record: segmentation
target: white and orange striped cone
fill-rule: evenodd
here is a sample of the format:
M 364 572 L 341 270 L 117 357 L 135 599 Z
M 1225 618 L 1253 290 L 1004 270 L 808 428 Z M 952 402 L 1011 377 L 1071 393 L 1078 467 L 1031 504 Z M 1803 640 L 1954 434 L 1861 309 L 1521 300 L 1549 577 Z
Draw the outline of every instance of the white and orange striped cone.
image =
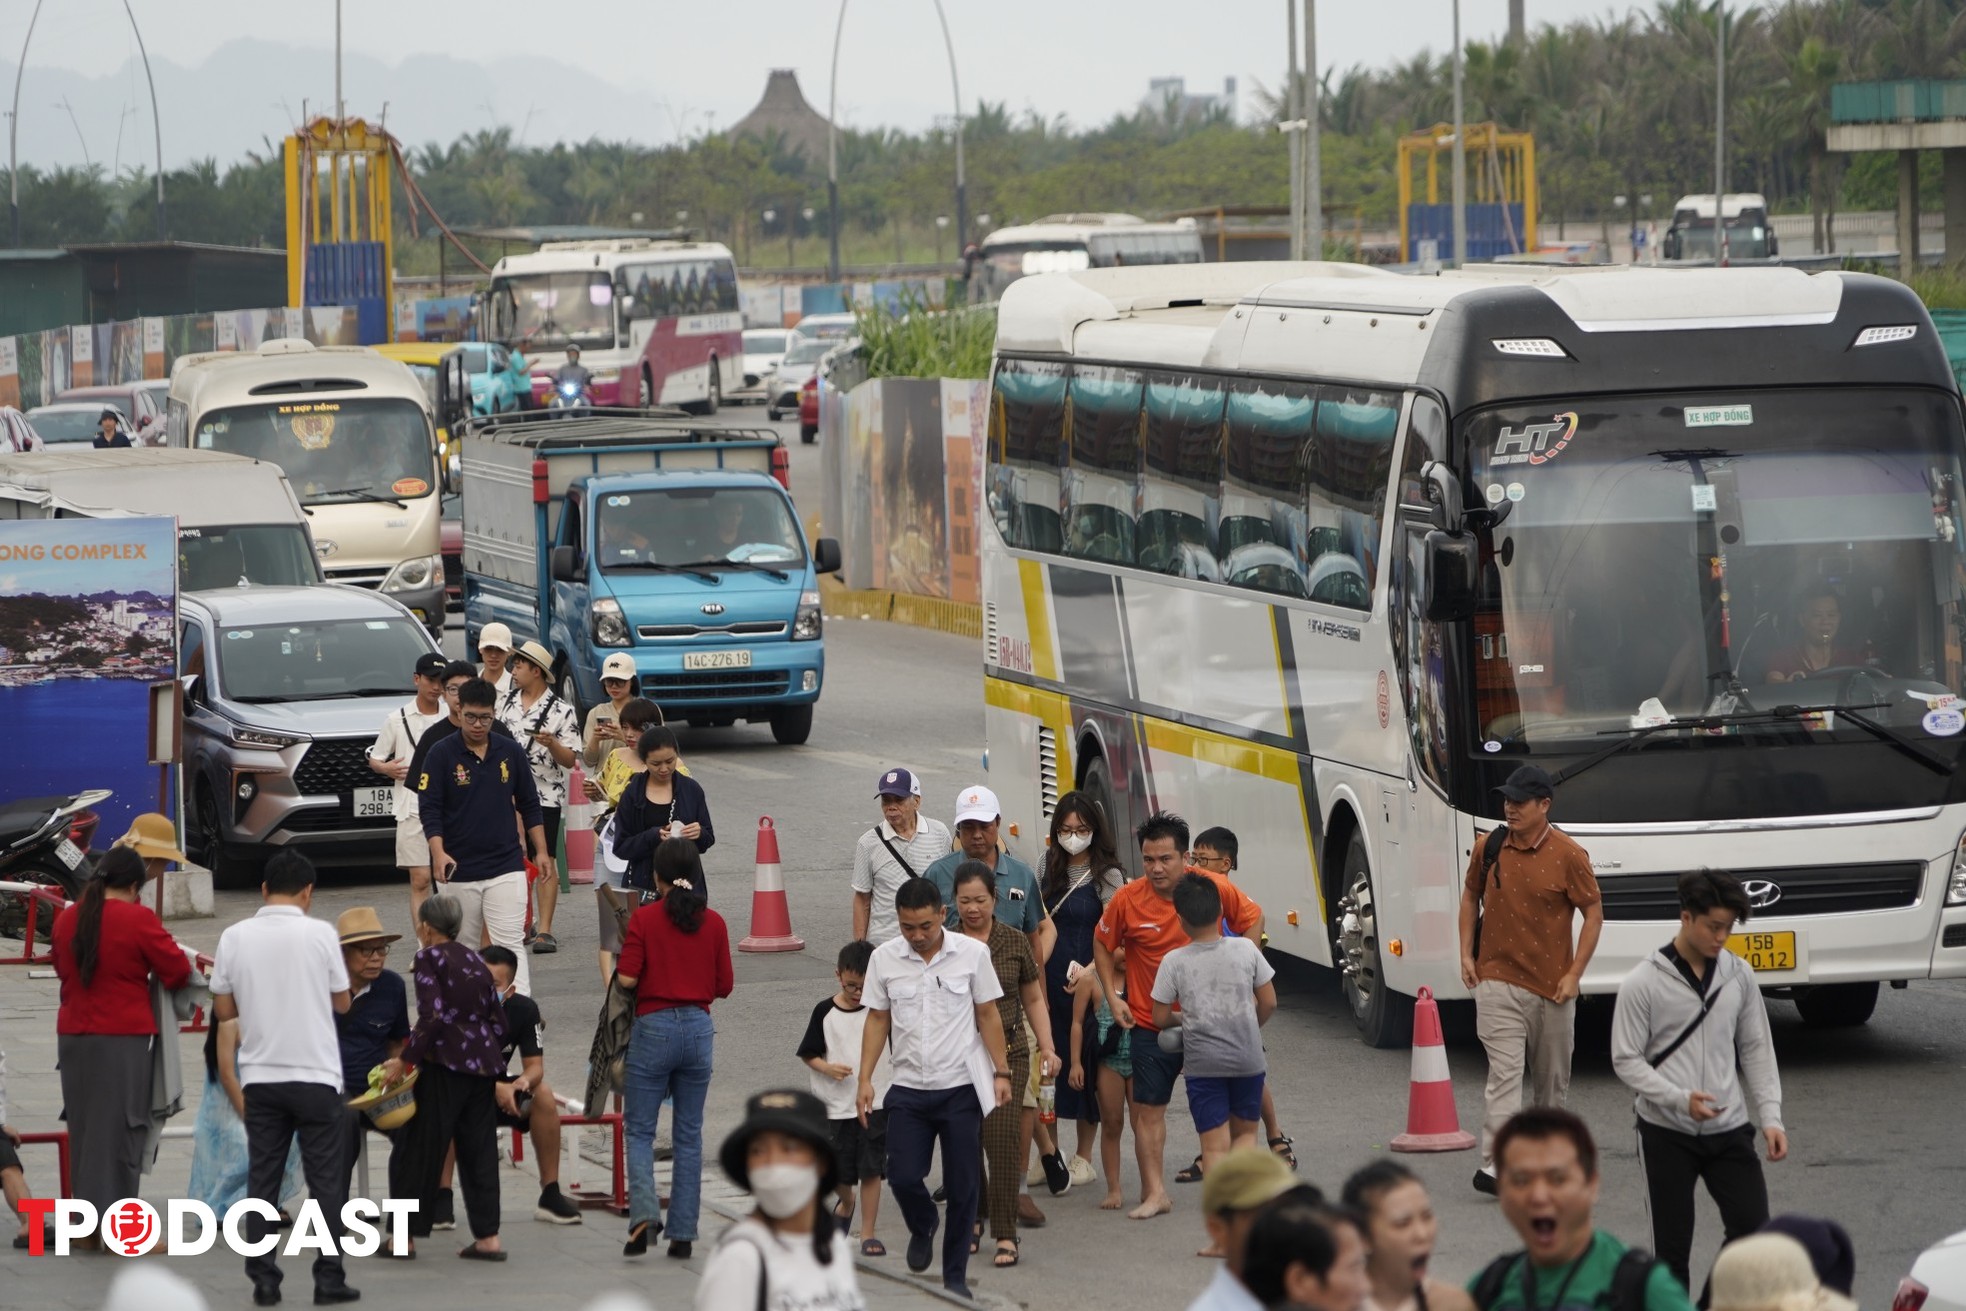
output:
M 751 921 L 752 932 L 738 944 L 741 952 L 777 952 L 803 950 L 805 942 L 793 934 L 775 830 L 772 820 L 766 816 L 760 818 L 757 846 L 757 860 Z
M 1422 986 L 1416 999 L 1407 1131 L 1389 1143 L 1395 1152 L 1437 1152 L 1466 1150 L 1476 1146 L 1476 1137 L 1460 1129 L 1436 1001 L 1428 988 Z
M 592 826 L 591 804 L 585 793 L 586 775 L 577 760 L 569 775 L 567 801 L 563 826 L 567 878 L 570 885 L 592 885 L 595 851 L 595 836 Z

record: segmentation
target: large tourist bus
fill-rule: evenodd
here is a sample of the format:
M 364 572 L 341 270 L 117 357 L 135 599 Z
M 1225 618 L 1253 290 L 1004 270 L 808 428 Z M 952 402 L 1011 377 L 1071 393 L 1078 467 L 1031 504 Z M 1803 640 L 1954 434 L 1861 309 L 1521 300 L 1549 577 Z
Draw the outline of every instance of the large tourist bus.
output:
M 548 242 L 533 253 L 503 257 L 494 267 L 487 306 L 491 337 L 523 353 L 530 367 L 536 395 L 542 397 L 569 344 L 581 348 L 581 363 L 593 373 L 593 400 L 600 405 L 679 405 L 701 413 L 714 413 L 723 397 L 742 386 L 742 315 L 734 259 L 721 244 L 648 239 Z
M 1457 998 L 1460 887 L 1478 836 L 1501 822 L 1497 786 L 1525 763 L 1557 775 L 1556 821 L 1591 852 L 1608 921 L 1583 990 L 1603 994 L 1675 928 L 1677 875 L 1703 865 L 1737 872 L 1757 910 L 1732 945 L 1814 1025 L 1863 1023 L 1883 982 L 1966 975 L 1966 604 L 1966 531 L 1960 394 L 1925 310 L 1900 283 L 1840 271 L 1478 268 L 1426 278 L 1331 264 L 1092 270 L 1020 280 L 1002 299 L 990 404 L 982 558 L 989 768 L 1025 857 L 1036 858 L 1061 789 L 1088 788 L 1122 832 L 1159 808 L 1240 834 L 1240 880 L 1264 907 L 1272 948 L 1337 969 L 1364 1038 L 1379 1045 L 1404 1041 L 1419 988 Z
M 1029 224 L 996 229 L 980 242 L 975 298 L 995 302 L 1009 285 L 1025 275 L 1099 268 L 1202 263 L 1204 256 L 1200 231 L 1192 217 L 1163 223 L 1145 221 L 1129 214 L 1079 213 L 1047 216 Z

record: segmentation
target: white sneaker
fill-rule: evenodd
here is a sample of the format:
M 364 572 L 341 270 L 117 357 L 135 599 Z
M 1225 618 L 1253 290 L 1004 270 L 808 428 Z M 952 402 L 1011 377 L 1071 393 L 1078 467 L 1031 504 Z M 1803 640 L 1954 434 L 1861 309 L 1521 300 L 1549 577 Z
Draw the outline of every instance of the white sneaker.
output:
M 1040 1161 L 1035 1161 L 1027 1172 L 1025 1183 L 1026 1188 L 1045 1184 L 1045 1175 Z
M 1091 1162 L 1082 1157 L 1075 1155 L 1070 1158 L 1068 1167 L 1071 1184 L 1075 1186 L 1085 1186 L 1097 1181 L 1098 1175 Z

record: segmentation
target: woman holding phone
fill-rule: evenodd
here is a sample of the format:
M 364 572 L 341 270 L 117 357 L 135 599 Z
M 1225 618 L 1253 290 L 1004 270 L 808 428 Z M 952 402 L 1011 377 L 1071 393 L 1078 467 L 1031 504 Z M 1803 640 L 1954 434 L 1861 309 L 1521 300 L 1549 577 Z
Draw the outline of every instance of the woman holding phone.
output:
M 635 746 L 645 768 L 624 789 L 615 814 L 614 853 L 628 865 L 623 886 L 641 892 L 655 891 L 653 861 L 655 850 L 665 839 L 682 838 L 693 843 L 699 856 L 715 844 L 714 831 L 704 789 L 692 778 L 678 772 L 679 756 L 675 732 L 664 725 L 646 729 Z M 699 881 L 695 890 L 707 898 L 707 888 Z
M 587 713 L 582 729 L 584 765 L 588 771 L 598 770 L 609 753 L 620 746 L 632 744 L 633 738 L 622 738 L 620 726 L 624 710 L 630 702 L 639 698 L 637 675 L 632 657 L 621 651 L 609 656 L 602 665 L 601 686 L 609 700 L 591 708 Z

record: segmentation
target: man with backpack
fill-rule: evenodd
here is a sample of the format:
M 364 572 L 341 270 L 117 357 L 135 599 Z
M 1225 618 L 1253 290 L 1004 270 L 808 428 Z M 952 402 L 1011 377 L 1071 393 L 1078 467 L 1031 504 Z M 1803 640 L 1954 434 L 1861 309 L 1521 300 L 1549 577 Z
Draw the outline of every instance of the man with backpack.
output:
M 1672 941 L 1640 961 L 1620 986 L 1613 1023 L 1612 1054 L 1616 1075 L 1635 1092 L 1641 1163 L 1648 1191 L 1654 1247 L 1660 1260 L 1688 1287 L 1696 1182 L 1704 1182 L 1721 1215 L 1727 1242 L 1758 1231 L 1770 1218 L 1767 1191 L 1749 1112 L 1751 1099 L 1771 1163 L 1786 1158 L 1788 1146 L 1781 1116 L 1781 1087 L 1765 1006 L 1752 967 L 1725 947 L 1732 930 L 1750 918 L 1750 903 L 1741 883 L 1727 872 L 1700 869 L 1679 878 L 1680 926 Z
M 1471 854 L 1460 909 L 1461 977 L 1475 998 L 1478 1033 L 1489 1062 L 1482 1141 L 1483 1161 L 1472 1182 L 1478 1193 L 1497 1193 L 1495 1142 L 1500 1126 L 1522 1107 L 1525 1076 L 1532 1081 L 1531 1105 L 1563 1107 L 1570 1079 L 1576 1003 L 1583 974 L 1597 946 L 1604 920 L 1599 890 L 1587 852 L 1549 823 L 1555 783 L 1544 769 L 1529 764 L 1516 769 L 1500 788 L 1506 825 L 1487 834 Z M 1573 949 L 1572 926 L 1579 913 L 1583 921 Z
M 1597 1149 L 1587 1126 L 1574 1114 L 1555 1107 L 1535 1107 L 1510 1117 L 1494 1135 L 1501 1210 L 1526 1244 L 1523 1250 L 1498 1257 L 1470 1281 L 1468 1291 L 1479 1311 L 1692 1311 L 1684 1289 L 1662 1262 L 1594 1227 L 1594 1208 L 1600 1188 Z

